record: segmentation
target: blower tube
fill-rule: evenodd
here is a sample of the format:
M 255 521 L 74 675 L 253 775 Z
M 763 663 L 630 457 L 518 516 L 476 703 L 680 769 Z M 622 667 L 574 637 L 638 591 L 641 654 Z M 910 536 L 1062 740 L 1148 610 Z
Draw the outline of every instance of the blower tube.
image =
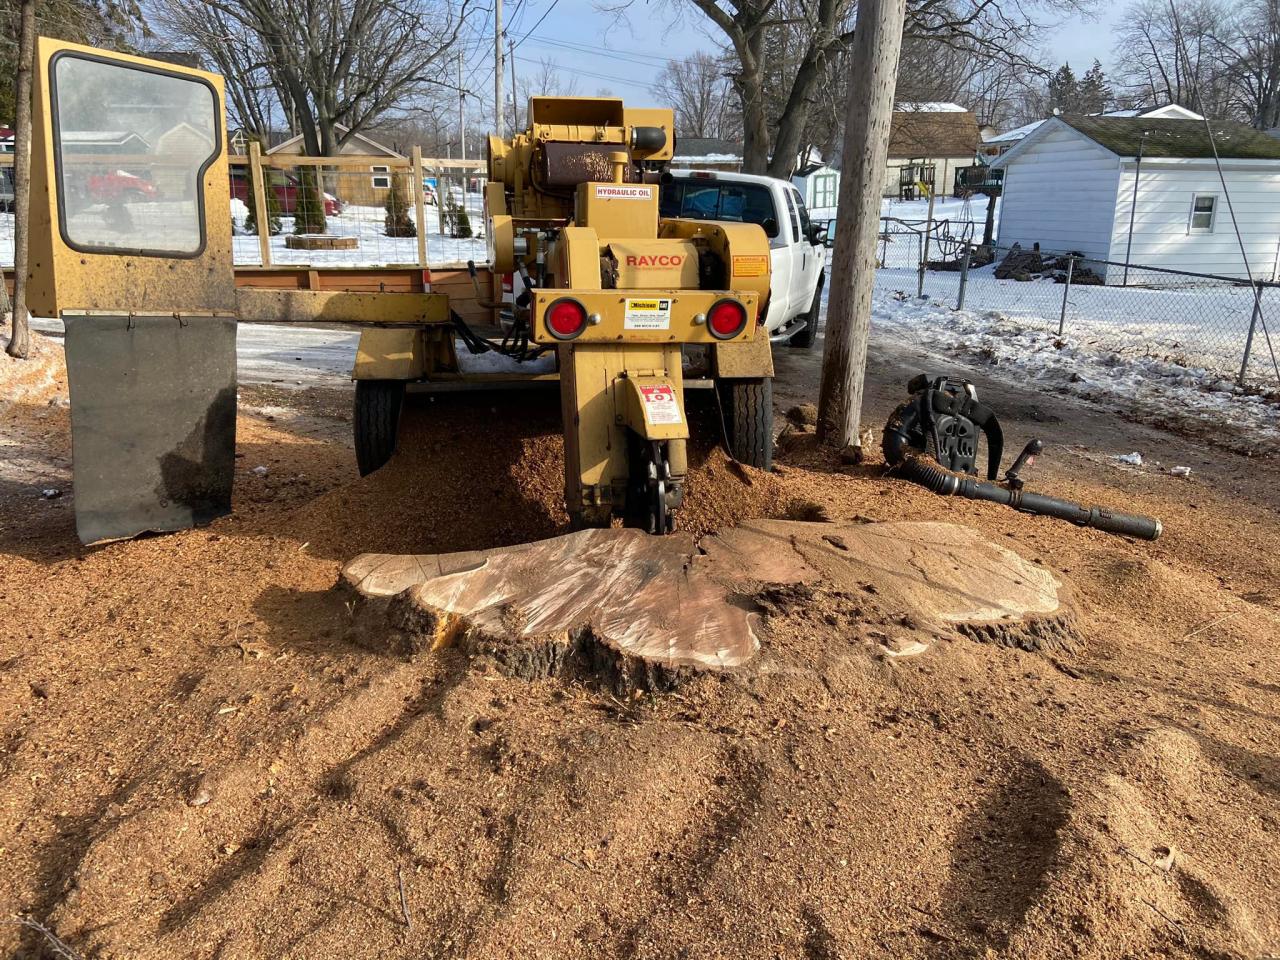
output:
M 890 425 L 884 431 L 883 448 L 887 462 L 905 478 L 941 495 L 998 503 L 1026 513 L 1060 518 L 1081 526 L 1153 541 L 1163 532 L 1161 522 L 1155 518 L 1121 513 L 1100 507 L 1087 507 L 1074 502 L 1018 489 L 1009 489 L 996 483 L 958 474 L 926 459 L 910 443 L 905 431 Z

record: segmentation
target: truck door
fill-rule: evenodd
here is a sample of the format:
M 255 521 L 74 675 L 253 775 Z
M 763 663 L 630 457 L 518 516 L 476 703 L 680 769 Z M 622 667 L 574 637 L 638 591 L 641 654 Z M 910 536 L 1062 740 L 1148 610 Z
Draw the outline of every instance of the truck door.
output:
M 222 79 L 214 74 L 40 37 L 34 81 L 29 307 L 34 315 L 63 319 L 72 417 L 74 495 L 78 535 L 86 543 L 185 528 L 230 512 L 236 414 L 235 309 Z
M 802 196 L 793 184 L 783 189 L 787 194 L 789 207 L 795 210 L 798 240 L 795 246 L 798 253 L 797 275 L 794 282 L 795 298 L 792 312 L 798 314 L 808 309 L 812 302 L 813 293 L 817 288 L 818 278 L 825 266 L 825 248 L 810 241 L 810 219 Z

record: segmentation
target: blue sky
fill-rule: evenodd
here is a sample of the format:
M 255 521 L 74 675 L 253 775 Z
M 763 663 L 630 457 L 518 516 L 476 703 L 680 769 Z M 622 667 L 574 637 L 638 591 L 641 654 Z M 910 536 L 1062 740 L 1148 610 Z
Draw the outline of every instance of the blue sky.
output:
M 675 0 L 666 4 L 635 0 L 623 21 L 599 10 L 591 0 L 549 0 L 504 0 L 508 37 L 517 41 L 517 69 L 522 77 L 539 72 L 538 61 L 550 57 L 565 80 L 575 79 L 579 95 L 593 95 L 603 87 L 639 106 L 653 102 L 649 86 L 666 59 L 679 59 L 699 50 L 712 50 L 718 45 L 715 36 L 691 5 Z M 1078 74 L 1089 68 L 1095 56 L 1107 67 L 1111 58 L 1112 27 L 1122 14 L 1122 7 L 1104 6 L 1095 21 L 1076 19 L 1055 29 L 1045 46 L 1053 62 L 1069 61 Z M 486 56 L 477 40 L 466 85 L 491 105 L 492 91 L 491 38 Z M 673 22 L 675 12 L 684 10 L 683 19 Z

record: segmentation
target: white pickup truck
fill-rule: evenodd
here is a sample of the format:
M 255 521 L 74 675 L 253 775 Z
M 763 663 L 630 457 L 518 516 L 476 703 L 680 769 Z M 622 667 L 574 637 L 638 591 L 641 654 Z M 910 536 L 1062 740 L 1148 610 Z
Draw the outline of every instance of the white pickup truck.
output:
M 758 223 L 765 231 L 771 248 L 771 284 L 765 324 L 772 341 L 786 340 L 794 347 L 810 347 L 816 338 L 821 312 L 822 291 L 825 280 L 826 250 L 822 228 L 810 222 L 802 196 L 790 182 L 769 177 L 728 172 L 691 170 L 667 173 L 660 186 L 660 213 L 665 217 Z

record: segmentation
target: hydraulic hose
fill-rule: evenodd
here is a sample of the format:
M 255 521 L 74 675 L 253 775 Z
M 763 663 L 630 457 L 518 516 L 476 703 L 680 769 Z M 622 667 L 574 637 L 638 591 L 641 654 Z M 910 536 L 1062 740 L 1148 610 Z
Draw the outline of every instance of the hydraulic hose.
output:
M 1162 533 L 1162 524 L 1157 518 L 1122 513 L 1098 506 L 1089 507 L 1070 501 L 1028 491 L 1003 487 L 996 483 L 958 474 L 926 459 L 910 442 L 904 427 L 904 419 L 894 418 L 886 428 L 883 437 L 883 449 L 887 461 L 901 476 L 938 494 L 991 502 L 1009 506 L 1021 512 L 1060 518 L 1081 526 L 1153 541 Z

